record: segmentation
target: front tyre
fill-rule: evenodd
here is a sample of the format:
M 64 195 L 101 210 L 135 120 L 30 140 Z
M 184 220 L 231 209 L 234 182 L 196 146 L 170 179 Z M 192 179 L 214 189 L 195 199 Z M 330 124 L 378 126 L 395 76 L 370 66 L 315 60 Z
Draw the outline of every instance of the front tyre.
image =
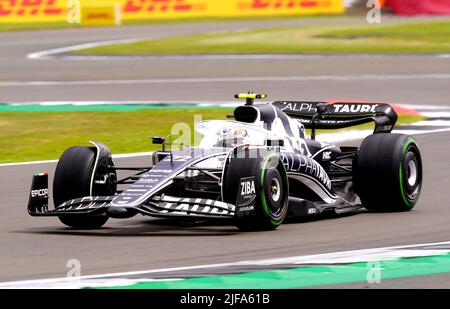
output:
M 267 230 L 272 230 L 278 228 L 281 224 L 286 216 L 288 208 L 288 181 L 287 174 L 284 167 L 276 153 L 269 153 L 262 155 L 258 155 L 254 158 L 250 156 L 243 150 L 239 155 L 232 157 L 226 166 L 223 181 L 223 195 L 224 201 L 236 205 L 236 210 L 235 223 L 238 228 L 244 231 Z M 248 192 L 254 196 L 254 207 L 253 211 L 242 211 L 241 207 L 247 207 L 239 205 L 239 196 L 246 191 L 244 187 L 247 182 Z M 250 191 L 254 185 L 255 191 Z
M 55 206 L 60 205 L 66 201 L 91 195 L 91 189 L 92 175 L 95 171 L 94 168 L 96 157 L 96 151 L 95 147 L 88 147 L 76 146 L 68 149 L 64 152 L 59 161 L 55 172 L 55 176 L 53 186 L 53 194 Z M 67 217 L 60 216 L 59 218 L 62 223 L 70 227 L 77 229 L 94 229 L 102 227 L 108 220 L 108 216 L 75 216 Z
M 360 198 L 362 203 L 368 210 L 375 211 L 407 211 L 413 209 L 419 198 L 422 186 L 422 162 L 420 152 L 415 139 L 410 136 L 400 134 L 382 133 L 369 136 L 362 142 L 356 162 L 355 175 L 354 182 L 356 191 Z

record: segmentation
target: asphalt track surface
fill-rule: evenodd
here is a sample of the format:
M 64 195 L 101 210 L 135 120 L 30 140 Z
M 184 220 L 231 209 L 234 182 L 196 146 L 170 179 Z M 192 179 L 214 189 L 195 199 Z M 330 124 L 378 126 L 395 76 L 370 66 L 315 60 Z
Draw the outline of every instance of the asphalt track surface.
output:
M 0 33 L 0 102 L 21 102 L 55 100 L 167 100 L 230 100 L 236 91 L 266 91 L 274 99 L 352 99 L 381 100 L 400 103 L 433 104 L 441 103 L 448 95 L 450 58 L 430 56 L 354 57 L 344 56 L 307 59 L 173 59 L 155 58 L 139 59 L 74 60 L 46 59 L 36 60 L 26 59 L 27 55 L 34 52 L 93 42 L 146 37 L 151 38 L 195 33 L 295 25 L 313 25 L 327 23 L 365 24 L 365 19 L 346 18 L 332 19 L 321 18 L 301 20 L 250 22 L 209 23 L 174 25 L 122 27 L 118 29 L 109 28 L 37 31 L 33 32 Z M 28 85 L 29 81 L 56 82 L 60 85 Z M 404 22 L 409 20 L 384 18 L 383 22 Z M 72 82 L 85 82 L 80 85 Z M 303 80 L 294 80 L 301 76 Z M 370 78 L 360 78 L 364 75 Z M 14 85 L 7 84 L 15 81 Z
M 66 262 L 75 258 L 81 261 L 83 275 L 229 262 L 332 252 L 337 251 L 444 241 L 450 240 L 449 171 L 450 132 L 417 136 L 425 164 L 424 186 L 421 198 L 415 210 L 408 213 L 361 213 L 343 217 L 285 224 L 278 231 L 266 232 L 241 233 L 235 227 L 201 225 L 197 226 L 181 225 L 171 221 L 140 217 L 124 220 L 110 220 L 104 229 L 96 231 L 73 231 L 64 227 L 54 218 L 32 218 L 25 212 L 32 172 L 49 171 L 51 178 L 56 164 L 0 167 L 0 202 L 2 221 L 0 225 L 0 281 L 61 277 L 67 273 Z M 226 82 L 208 82 L 143 84 L 30 86 L 25 84 L 13 86 L 0 85 L 0 102 L 16 102 L 70 100 L 229 100 L 233 93 L 245 90 L 266 91 L 275 99 L 330 99 L 339 98 L 377 100 L 402 103 L 450 105 L 449 78 L 437 78 L 432 76 L 450 74 L 450 59 L 432 56 L 336 57 L 273 60 L 137 59 L 91 61 L 87 60 L 27 60 L 26 55 L 32 52 L 89 42 L 145 36 L 151 37 L 190 33 L 259 27 L 317 22 L 305 21 L 199 24 L 72 30 L 7 33 L 0 33 L 0 80 L 4 82 L 59 81 L 125 80 L 228 77 L 277 76 L 281 77 L 298 76 L 306 77 L 351 75 L 355 77 L 368 74 L 384 76 L 390 74 L 401 76 L 423 75 L 423 78 L 400 78 L 391 80 L 354 78 L 343 81 L 331 79 L 305 81 L 261 82 L 244 81 Z M 416 279 L 387 281 L 378 287 L 450 287 L 449 275 L 442 275 Z M 137 165 L 148 163 L 148 158 L 117 159 L 116 164 Z

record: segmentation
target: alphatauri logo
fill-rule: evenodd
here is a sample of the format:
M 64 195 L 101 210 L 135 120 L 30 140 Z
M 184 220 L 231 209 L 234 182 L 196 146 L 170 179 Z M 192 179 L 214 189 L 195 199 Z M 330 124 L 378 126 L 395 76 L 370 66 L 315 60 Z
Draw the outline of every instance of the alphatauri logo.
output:
M 334 112 L 339 113 L 374 113 L 376 108 L 377 106 L 378 108 L 379 104 L 333 104 Z

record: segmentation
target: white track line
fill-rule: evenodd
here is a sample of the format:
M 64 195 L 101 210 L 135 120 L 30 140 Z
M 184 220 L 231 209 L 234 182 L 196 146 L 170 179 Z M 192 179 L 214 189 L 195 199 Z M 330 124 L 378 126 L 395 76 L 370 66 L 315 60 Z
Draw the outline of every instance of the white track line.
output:
M 408 104 L 403 104 L 402 102 L 401 106 L 407 108 L 414 109 L 420 112 L 421 111 L 446 111 L 444 110 L 450 111 L 450 106 L 436 105 L 426 105 Z
M 450 120 L 428 120 L 424 121 L 420 121 L 413 123 L 407 125 L 414 126 L 426 126 L 435 127 L 433 126 L 440 127 L 449 127 L 450 129 Z
M 392 58 L 419 57 L 446 59 L 450 58 L 449 54 L 378 54 L 292 54 L 191 54 L 169 55 L 92 55 L 72 54 L 62 53 L 41 57 L 37 57 L 41 52 L 28 55 L 27 57 L 31 59 L 50 59 L 55 58 L 63 60 L 80 61 L 104 61 L 133 60 L 213 60 L 217 61 L 224 60 L 306 60 L 337 59 L 369 59 Z
M 57 58 L 68 60 L 104 60 L 137 59 L 172 59 L 176 60 L 193 59 L 230 60 L 228 59 L 257 60 L 275 60 L 298 59 L 313 59 L 336 58 L 375 58 L 398 57 L 396 58 L 413 56 L 420 57 L 450 58 L 450 54 L 446 53 L 438 54 L 373 54 L 346 54 L 342 55 L 336 54 L 199 54 L 159 55 L 87 55 L 80 54 L 75 55 L 67 53 L 79 50 L 111 45 L 119 45 L 133 43 L 157 38 L 151 37 L 140 37 L 138 38 L 124 39 L 103 41 L 80 44 L 47 50 L 35 52 L 28 54 L 26 58 L 37 60 Z M 236 31 L 243 31 L 243 28 Z
M 331 75 L 309 76 L 279 76 L 263 77 L 259 76 L 247 77 L 233 77 L 201 78 L 170 78 L 150 79 L 94 80 L 62 81 L 8 81 L 0 82 L 0 87 L 47 86 L 74 86 L 107 85 L 164 84 L 213 83 L 223 83 L 228 82 L 232 83 L 253 82 L 265 82 L 310 81 L 350 81 L 373 80 L 379 81 L 396 80 L 438 79 L 450 79 L 450 74 L 427 74 L 407 75 L 399 74 L 395 75 L 389 74 L 368 74 L 366 75 Z
M 260 60 L 271 59 L 269 60 L 302 59 L 344 58 L 367 58 L 406 57 L 414 56 L 419 57 L 450 58 L 450 53 L 428 54 L 346 54 L 342 55 L 338 54 L 269 54 L 199 54 L 159 55 L 87 55 L 80 54 L 76 55 L 69 53 L 74 51 L 111 45 L 120 45 L 155 39 L 159 37 L 150 36 L 142 37 L 101 41 L 79 44 L 41 51 L 31 53 L 27 55 L 27 59 L 39 60 L 56 58 L 72 60 L 103 60 L 136 59 L 165 59 L 201 59 L 224 60 L 231 59 Z M 250 29 L 244 28 L 231 31 L 238 32 L 245 31 Z M 229 31 L 214 31 L 209 33 L 223 33 Z
M 112 40 L 87 43 L 69 46 L 53 49 L 36 52 L 28 54 L 27 57 L 29 59 L 47 59 L 52 58 L 57 55 L 77 50 L 84 49 L 92 48 L 109 45 L 121 44 L 125 44 L 132 43 L 148 39 L 150 39 L 146 37 L 142 37 L 138 38 L 128 39 Z
M 8 163 L 4 163 L 0 164 L 0 167 L 20 166 L 32 165 L 47 164 L 57 163 L 59 161 L 57 160 L 45 160 L 43 161 L 30 161 L 26 162 Z
M 103 105 L 161 105 L 165 106 L 174 105 L 185 105 L 206 106 L 210 106 L 214 107 L 219 106 L 237 106 L 241 104 L 236 101 L 228 101 L 224 100 L 222 101 L 208 100 L 186 101 L 187 100 L 181 101 L 150 101 L 134 100 L 132 101 L 41 101 L 21 103 L 8 103 L 7 106 L 28 106 L 32 105 L 47 106 L 87 106 L 96 105 L 94 106 Z M 270 102 L 261 101 L 261 103 L 268 103 Z
M 428 112 L 422 112 L 421 114 L 426 117 L 440 118 L 441 117 L 450 118 L 450 111 L 445 112 L 443 111 L 436 111 L 430 112 L 426 111 Z
M 73 288 L 85 286 L 89 282 L 83 282 L 83 280 L 96 279 L 102 279 L 118 277 L 122 277 L 160 273 L 164 273 L 200 269 L 207 269 L 223 267 L 236 266 L 267 265 L 300 264 L 327 264 L 348 263 L 387 260 L 405 257 L 414 257 L 438 255 L 450 253 L 450 249 L 434 249 L 420 250 L 421 247 L 427 247 L 439 245 L 449 245 L 450 241 L 442 242 L 420 244 L 401 246 L 397 246 L 366 249 L 335 252 L 322 254 L 266 259 L 233 262 L 229 263 L 209 264 L 194 266 L 167 268 L 127 272 L 113 273 L 85 276 L 18 281 L 0 283 L 0 288 L 35 288 L 44 287 L 49 288 L 60 287 L 69 287 Z

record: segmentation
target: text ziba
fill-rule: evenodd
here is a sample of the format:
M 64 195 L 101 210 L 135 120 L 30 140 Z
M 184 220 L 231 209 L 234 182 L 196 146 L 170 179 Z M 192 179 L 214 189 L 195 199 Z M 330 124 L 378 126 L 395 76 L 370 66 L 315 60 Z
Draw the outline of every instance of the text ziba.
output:
M 256 192 L 255 188 L 255 184 L 254 181 L 244 181 L 246 182 L 241 182 L 241 194 L 242 196 L 246 195 L 255 194 Z

